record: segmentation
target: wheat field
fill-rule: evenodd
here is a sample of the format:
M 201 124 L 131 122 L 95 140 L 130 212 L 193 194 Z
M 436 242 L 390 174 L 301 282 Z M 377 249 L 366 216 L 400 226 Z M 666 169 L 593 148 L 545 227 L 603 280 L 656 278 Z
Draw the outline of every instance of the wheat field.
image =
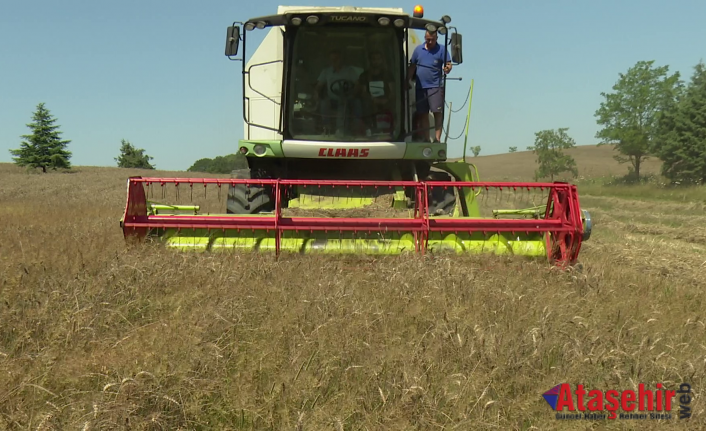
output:
M 351 430 L 704 429 L 706 422 L 701 396 L 706 380 L 706 334 L 704 292 L 706 285 L 706 194 L 703 189 L 671 192 L 645 186 L 627 187 L 578 186 L 582 205 L 594 218 L 593 236 L 582 248 L 579 268 L 561 273 L 544 262 L 496 256 L 440 257 L 288 256 L 178 253 L 150 244 L 126 246 L 118 223 L 126 202 L 125 178 L 142 172 L 113 168 L 76 167 L 73 173 L 28 174 L 18 167 L 0 164 L 0 364 L 0 430 Z M 659 382 L 671 389 L 688 382 L 694 393 L 691 419 L 649 420 L 559 420 L 541 395 L 559 383 L 582 384 L 595 389 L 636 389 L 640 382 L 652 388 Z M 496 179 L 485 172 L 500 172 L 505 162 L 478 159 L 482 179 Z M 185 172 L 149 172 L 157 176 L 187 176 Z

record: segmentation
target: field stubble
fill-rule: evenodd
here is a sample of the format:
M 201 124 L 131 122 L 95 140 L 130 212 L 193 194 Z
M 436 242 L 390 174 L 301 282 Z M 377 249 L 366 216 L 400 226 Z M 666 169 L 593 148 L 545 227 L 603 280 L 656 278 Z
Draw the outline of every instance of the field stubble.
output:
M 659 421 L 558 421 L 540 394 L 560 383 L 582 383 L 590 388 L 624 390 L 661 382 L 672 388 L 687 381 L 696 394 L 690 421 L 671 419 L 676 428 L 703 428 L 706 424 L 700 399 L 704 382 L 706 328 L 703 321 L 706 256 L 703 204 L 638 201 L 602 196 L 582 196 L 582 203 L 594 216 L 594 234 L 581 252 L 582 270 L 563 273 L 550 269 L 546 263 L 490 256 L 396 258 L 291 256 L 275 261 L 272 256 L 220 254 L 200 255 L 172 253 L 153 245 L 125 246 L 117 221 L 124 207 L 126 170 L 83 168 L 76 174 L 28 175 L 4 165 L 0 197 L 0 429 L 510 429 L 663 428 Z

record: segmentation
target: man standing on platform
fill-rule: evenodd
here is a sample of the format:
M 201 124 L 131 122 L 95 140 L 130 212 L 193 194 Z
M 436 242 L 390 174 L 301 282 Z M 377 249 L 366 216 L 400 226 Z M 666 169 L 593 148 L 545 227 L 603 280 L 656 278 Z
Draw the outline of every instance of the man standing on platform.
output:
M 442 129 L 445 102 L 444 91 L 444 74 L 450 73 L 452 66 L 449 56 L 445 47 L 437 43 L 438 36 L 436 32 L 427 31 L 425 35 L 425 44 L 417 46 L 413 53 L 408 70 L 407 80 L 409 83 L 416 74 L 416 110 L 414 131 L 415 129 L 417 137 L 421 131 L 425 142 L 430 128 L 428 112 L 432 112 L 435 119 L 435 138 L 433 142 L 440 142 Z

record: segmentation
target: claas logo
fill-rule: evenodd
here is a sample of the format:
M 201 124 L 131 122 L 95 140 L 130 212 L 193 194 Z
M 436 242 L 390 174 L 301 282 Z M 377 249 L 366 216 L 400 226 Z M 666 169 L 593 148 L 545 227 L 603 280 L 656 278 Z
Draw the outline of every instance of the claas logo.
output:
M 320 148 L 318 153 L 319 157 L 330 157 L 353 158 L 363 158 L 368 157 L 369 153 L 369 149 L 367 148 L 360 149 L 354 148 L 349 149 L 341 148 L 333 149 L 335 148 L 327 148 L 323 147 L 325 148 Z

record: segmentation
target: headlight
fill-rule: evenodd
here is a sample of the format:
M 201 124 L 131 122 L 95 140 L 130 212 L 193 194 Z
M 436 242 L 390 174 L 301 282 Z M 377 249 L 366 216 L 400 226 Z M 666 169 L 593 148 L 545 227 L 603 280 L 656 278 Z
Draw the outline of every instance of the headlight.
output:
M 253 149 L 253 150 L 256 155 L 261 156 L 265 154 L 266 153 L 266 149 L 264 145 L 260 144 L 256 144 Z
M 432 149 L 428 147 L 424 148 L 422 153 L 425 158 L 430 158 L 432 155 Z
M 444 150 L 439 150 L 438 153 L 438 157 L 441 158 L 446 158 L 446 151 Z

